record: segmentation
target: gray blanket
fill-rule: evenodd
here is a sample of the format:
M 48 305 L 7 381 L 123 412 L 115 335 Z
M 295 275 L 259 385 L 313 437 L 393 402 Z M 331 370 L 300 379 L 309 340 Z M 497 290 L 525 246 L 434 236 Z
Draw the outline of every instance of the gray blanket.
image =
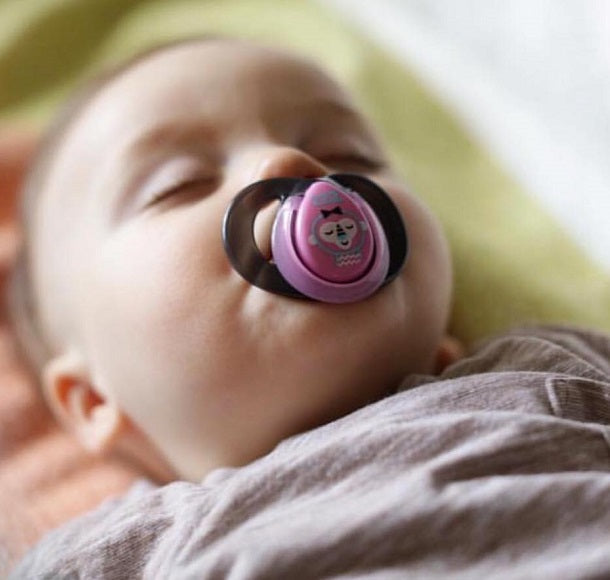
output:
M 448 368 L 440 377 L 409 376 L 397 393 L 330 424 L 284 441 L 269 455 L 245 467 L 213 471 L 201 484 L 179 482 L 160 488 L 140 483 L 124 498 L 110 502 L 46 536 L 13 572 L 13 578 L 232 578 L 298 579 L 317 578 L 610 578 L 610 338 L 595 333 L 555 328 L 524 329 L 483 343 L 473 355 Z

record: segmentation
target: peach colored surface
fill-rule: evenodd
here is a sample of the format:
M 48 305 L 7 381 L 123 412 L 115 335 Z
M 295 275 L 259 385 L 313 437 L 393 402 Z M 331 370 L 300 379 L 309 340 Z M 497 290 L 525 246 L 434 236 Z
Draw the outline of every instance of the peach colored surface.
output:
M 91 457 L 57 427 L 27 375 L 19 364 L 7 319 L 6 309 L 3 303 L 0 314 L 0 578 L 42 534 L 61 523 L 93 507 L 106 498 L 124 491 L 139 474 L 133 469 L 115 460 Z M 14 220 L 18 188 L 22 174 L 36 141 L 35 134 L 26 128 L 0 128 L 0 281 L 2 292 L 15 250 L 18 233 Z

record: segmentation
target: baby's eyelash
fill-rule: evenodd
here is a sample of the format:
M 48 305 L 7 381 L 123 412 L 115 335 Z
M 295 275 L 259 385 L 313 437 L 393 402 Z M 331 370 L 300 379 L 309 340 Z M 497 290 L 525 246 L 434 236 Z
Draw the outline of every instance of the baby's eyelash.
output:
M 324 164 L 332 166 L 335 165 L 351 165 L 365 168 L 370 171 L 377 171 L 382 169 L 385 167 L 385 163 L 380 159 L 354 153 L 348 154 L 336 154 L 321 156 L 320 159 Z
M 151 195 L 149 199 L 145 201 L 143 209 L 146 209 L 158 204 L 175 195 L 182 193 L 192 192 L 195 188 L 199 188 L 208 185 L 211 187 L 216 180 L 213 178 L 195 178 L 179 182 L 170 187 Z

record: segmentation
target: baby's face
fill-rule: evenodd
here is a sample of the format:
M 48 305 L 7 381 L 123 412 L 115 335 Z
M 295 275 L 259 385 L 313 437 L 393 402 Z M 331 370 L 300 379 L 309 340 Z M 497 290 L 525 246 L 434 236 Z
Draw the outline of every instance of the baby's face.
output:
M 216 466 L 243 464 L 265 453 L 285 437 L 332 420 L 384 395 L 409 372 L 429 372 L 447 320 L 451 282 L 448 250 L 436 221 L 393 175 L 374 135 L 344 91 L 313 65 L 283 53 L 244 42 L 219 40 L 177 47 L 147 58 L 114 80 L 95 97 L 64 139 L 37 214 L 34 269 L 43 322 L 60 352 L 45 374 L 46 382 L 65 380 L 75 367 L 106 404 L 114 406 L 159 450 L 180 477 L 195 480 Z M 345 305 L 330 305 L 281 297 L 251 286 L 232 269 L 222 245 L 221 230 L 222 216 L 235 194 L 255 180 L 281 176 L 319 176 L 338 171 L 365 174 L 386 189 L 401 210 L 410 236 L 411 254 L 400 277 L 366 301 Z M 262 247 L 268 243 L 271 219 L 262 219 L 256 234 Z

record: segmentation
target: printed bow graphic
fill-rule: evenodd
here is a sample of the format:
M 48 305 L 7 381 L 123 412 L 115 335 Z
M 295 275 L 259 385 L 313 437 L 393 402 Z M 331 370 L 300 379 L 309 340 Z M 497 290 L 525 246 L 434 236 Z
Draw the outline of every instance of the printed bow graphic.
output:
M 338 206 L 337 206 L 330 210 L 326 210 L 322 209 L 320 210 L 324 219 L 328 217 L 332 214 L 343 215 L 342 209 Z

